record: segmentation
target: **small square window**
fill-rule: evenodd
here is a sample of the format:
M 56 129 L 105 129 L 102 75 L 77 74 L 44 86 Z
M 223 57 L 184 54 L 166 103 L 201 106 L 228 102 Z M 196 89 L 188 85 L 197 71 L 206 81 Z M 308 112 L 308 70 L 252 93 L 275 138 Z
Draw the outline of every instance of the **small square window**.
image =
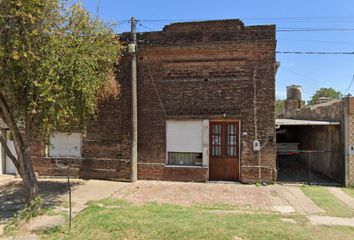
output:
M 193 166 L 202 166 L 202 153 L 195 153 L 175 152 L 168 152 L 168 164 L 171 165 Z

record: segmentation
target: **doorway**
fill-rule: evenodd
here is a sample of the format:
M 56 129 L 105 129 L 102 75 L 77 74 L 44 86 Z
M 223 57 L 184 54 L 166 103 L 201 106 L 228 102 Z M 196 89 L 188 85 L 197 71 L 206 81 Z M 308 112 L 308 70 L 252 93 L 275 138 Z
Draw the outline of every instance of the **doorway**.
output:
M 209 130 L 210 128 L 210 148 L 209 171 L 209 179 L 219 181 L 239 181 L 239 175 L 240 141 L 240 125 L 239 121 L 231 120 L 211 120 Z

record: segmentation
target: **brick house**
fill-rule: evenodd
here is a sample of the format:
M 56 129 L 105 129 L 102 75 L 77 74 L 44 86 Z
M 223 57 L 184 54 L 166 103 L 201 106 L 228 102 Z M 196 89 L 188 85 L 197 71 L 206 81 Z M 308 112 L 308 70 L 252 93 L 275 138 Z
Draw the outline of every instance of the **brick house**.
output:
M 275 111 L 275 49 L 276 45 L 274 25 L 256 26 L 246 26 L 239 20 L 213 21 L 177 23 L 165 26 L 162 31 L 138 34 L 137 64 L 138 78 L 138 179 L 191 181 L 223 180 L 250 183 L 260 180 L 274 181 L 276 177 Z M 56 167 L 56 162 L 68 162 L 71 166 L 71 175 L 86 178 L 121 180 L 130 180 L 131 136 L 131 55 L 125 53 L 117 70 L 117 79 L 121 87 L 121 94 L 118 99 L 112 99 L 100 104 L 98 115 L 91 125 L 86 135 L 57 133 L 50 140 L 52 147 L 42 147 L 33 150 L 35 171 L 41 176 L 66 174 Z M 259 140 L 260 151 L 254 151 L 254 140 Z M 122 40 L 126 42 L 128 34 L 122 34 Z

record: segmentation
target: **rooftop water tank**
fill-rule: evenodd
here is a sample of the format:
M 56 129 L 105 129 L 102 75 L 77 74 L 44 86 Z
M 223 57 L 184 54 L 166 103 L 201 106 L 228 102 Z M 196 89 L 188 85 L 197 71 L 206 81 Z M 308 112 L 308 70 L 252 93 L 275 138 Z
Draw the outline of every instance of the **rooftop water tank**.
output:
M 299 85 L 292 85 L 287 87 L 287 98 L 288 100 L 293 99 L 300 100 L 302 99 L 301 92 L 301 86 Z

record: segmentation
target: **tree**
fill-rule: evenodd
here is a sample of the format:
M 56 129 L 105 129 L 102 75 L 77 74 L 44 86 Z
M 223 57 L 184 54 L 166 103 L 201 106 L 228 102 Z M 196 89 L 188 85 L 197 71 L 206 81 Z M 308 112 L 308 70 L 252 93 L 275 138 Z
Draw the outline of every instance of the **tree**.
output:
M 316 91 L 316 93 L 312 96 L 310 101 L 308 103 L 309 105 L 313 105 L 317 103 L 318 99 L 322 97 L 327 97 L 331 99 L 338 99 L 342 97 L 344 95 L 340 92 L 335 90 L 336 89 L 330 88 L 320 88 L 320 89 Z
M 121 46 L 110 25 L 97 18 L 92 17 L 79 3 L 69 6 L 65 0 L 0 0 L 0 115 L 12 133 L 17 157 L 12 154 L 7 147 L 4 138 L 0 138 L 2 146 L 15 165 L 23 181 L 26 202 L 28 203 L 36 197 L 38 192 L 37 180 L 33 168 L 31 157 L 31 147 L 37 139 L 48 139 L 49 134 L 59 130 L 71 131 L 75 129 L 85 130 L 89 121 L 96 111 L 99 98 L 118 95 L 118 87 L 114 77 L 114 68 L 121 50 Z
M 285 99 L 277 99 L 275 105 L 275 111 L 276 115 L 277 115 L 281 114 L 284 108 L 285 104 Z

